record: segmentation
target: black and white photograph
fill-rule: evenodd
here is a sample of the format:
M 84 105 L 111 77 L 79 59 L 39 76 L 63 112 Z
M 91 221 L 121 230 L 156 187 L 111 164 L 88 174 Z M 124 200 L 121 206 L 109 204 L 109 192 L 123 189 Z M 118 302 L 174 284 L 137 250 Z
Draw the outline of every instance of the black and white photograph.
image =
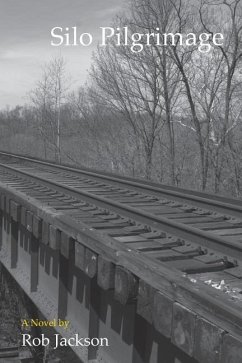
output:
M 242 0 L 0 0 L 0 363 L 242 363 Z

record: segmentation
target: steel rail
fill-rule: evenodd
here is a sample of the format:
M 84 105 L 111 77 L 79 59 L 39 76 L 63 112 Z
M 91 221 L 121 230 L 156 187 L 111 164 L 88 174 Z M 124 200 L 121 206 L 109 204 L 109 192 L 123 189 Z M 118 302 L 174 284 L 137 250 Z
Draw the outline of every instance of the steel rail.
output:
M 42 184 L 52 188 L 55 187 L 55 190 L 60 192 L 67 191 L 69 195 L 76 197 L 78 196 L 82 200 L 108 210 L 113 211 L 125 217 L 140 223 L 151 226 L 155 229 L 161 230 L 187 240 L 198 243 L 205 247 L 216 250 L 218 253 L 223 254 L 236 260 L 242 261 L 242 244 L 234 242 L 228 242 L 223 238 L 209 232 L 197 229 L 188 225 L 176 222 L 167 218 L 154 215 L 133 207 L 128 206 L 118 202 L 98 196 L 82 190 L 79 190 L 74 187 L 68 186 L 63 184 L 25 171 L 17 169 L 12 166 L 0 163 L 0 167 L 11 171 L 17 174 L 21 174 L 34 181 L 41 181 Z
M 0 151 L 0 155 L 3 155 L 27 161 L 38 164 L 44 165 L 61 170 L 69 171 L 81 175 L 92 177 L 97 181 L 97 179 L 108 182 L 114 183 L 120 187 L 130 187 L 134 190 L 144 193 L 149 193 L 149 194 L 160 198 L 164 198 L 194 205 L 194 206 L 203 208 L 224 214 L 228 214 L 231 216 L 238 218 L 242 218 L 242 201 L 230 198 L 227 198 L 205 193 L 162 185 L 137 179 L 126 178 L 126 177 L 95 171 L 91 171 L 87 169 L 78 169 L 73 167 L 55 164 L 51 162 L 33 158 Z

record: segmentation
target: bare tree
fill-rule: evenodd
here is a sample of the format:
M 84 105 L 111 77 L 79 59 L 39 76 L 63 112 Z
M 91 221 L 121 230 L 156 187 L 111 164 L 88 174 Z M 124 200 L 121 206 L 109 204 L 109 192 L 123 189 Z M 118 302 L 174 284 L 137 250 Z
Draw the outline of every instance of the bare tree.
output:
M 47 158 L 47 148 L 54 150 L 56 160 L 60 163 L 61 161 L 61 127 L 60 123 L 61 117 L 61 109 L 66 99 L 69 83 L 66 78 L 65 63 L 63 57 L 55 58 L 43 67 L 42 78 L 38 81 L 35 89 L 31 93 L 31 99 L 35 107 L 38 126 L 44 145 L 44 153 Z
M 220 0 L 215 3 L 208 1 L 202 0 L 200 7 L 200 16 L 204 29 L 212 34 L 214 26 L 219 27 L 223 30 L 225 38 L 224 45 L 219 47 L 220 54 L 217 69 L 220 68 L 219 72 L 220 76 L 219 86 L 217 88 L 217 96 L 219 100 L 216 105 L 214 114 L 215 116 L 212 141 L 212 154 L 211 158 L 214 169 L 215 180 L 214 182 L 215 192 L 219 191 L 223 169 L 227 159 L 227 154 L 230 149 L 234 161 L 234 152 L 231 140 L 233 139 L 233 133 L 241 122 L 242 109 L 241 104 L 241 93 L 242 79 L 240 70 L 242 59 L 242 45 L 241 41 L 242 29 L 242 1 L 238 0 L 232 1 Z M 235 176 L 238 181 L 237 173 L 238 169 L 235 167 Z M 216 13 L 216 17 L 212 14 Z
M 168 166 L 170 170 L 170 184 L 176 184 L 176 177 L 175 136 L 174 123 L 177 116 L 176 114 L 177 110 L 178 97 L 181 91 L 181 76 L 172 60 L 166 47 L 159 47 L 154 41 L 150 43 L 155 51 L 152 58 L 153 66 L 157 71 L 160 98 L 159 105 L 161 108 L 162 115 L 167 132 L 169 147 L 169 161 Z M 133 22 L 142 30 L 143 29 L 150 33 L 157 33 L 157 29 L 159 29 L 160 34 L 167 33 L 173 30 L 174 16 L 174 8 L 172 3 L 168 0 L 158 1 L 160 0 L 133 0 L 132 13 Z
M 121 46 L 117 48 L 112 40 L 107 49 L 103 49 L 99 48 L 94 58 L 94 64 L 92 68 L 91 75 L 100 91 L 99 96 L 108 107 L 123 115 L 131 126 L 136 137 L 136 141 L 137 153 L 144 151 L 145 159 L 145 175 L 150 180 L 152 172 L 152 161 L 154 144 L 161 126 L 163 106 L 160 102 L 161 98 L 161 89 L 160 84 L 161 80 L 159 76 L 160 72 L 153 60 L 155 56 L 155 51 L 152 47 L 144 49 L 141 53 L 132 52 L 129 47 Z M 127 24 L 128 19 L 119 19 L 120 25 Z M 130 24 L 130 31 L 134 32 L 136 25 Z

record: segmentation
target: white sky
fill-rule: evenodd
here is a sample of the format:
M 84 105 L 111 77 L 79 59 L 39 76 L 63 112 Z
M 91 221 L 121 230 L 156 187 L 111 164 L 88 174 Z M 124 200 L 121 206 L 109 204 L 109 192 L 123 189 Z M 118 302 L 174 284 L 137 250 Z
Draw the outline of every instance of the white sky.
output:
M 128 0 L 0 0 L 0 108 L 4 107 L 8 105 L 12 106 L 28 102 L 26 95 L 34 86 L 40 77 L 42 65 L 61 53 L 67 64 L 67 72 L 73 81 L 73 85 L 77 87 L 85 82 L 91 62 L 91 55 L 97 43 L 100 26 L 110 26 L 112 19 L 118 12 L 124 8 L 124 4 Z M 87 32 L 93 34 L 94 40 L 93 45 L 86 47 L 54 47 L 50 45 L 51 38 L 50 31 L 54 26 L 68 27 L 77 26 L 80 33 Z

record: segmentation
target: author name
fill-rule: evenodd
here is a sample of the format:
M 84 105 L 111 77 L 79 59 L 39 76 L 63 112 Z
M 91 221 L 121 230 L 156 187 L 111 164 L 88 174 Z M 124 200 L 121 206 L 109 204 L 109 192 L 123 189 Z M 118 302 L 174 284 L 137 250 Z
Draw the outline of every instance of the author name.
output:
M 78 333 L 73 335 L 75 336 L 69 338 L 65 338 L 63 337 L 59 334 L 54 334 L 54 348 L 52 349 L 56 349 L 59 347 L 63 347 L 67 346 L 71 347 L 75 347 L 82 346 L 80 347 L 97 346 L 105 347 L 109 346 L 109 343 L 108 338 L 99 338 L 79 337 Z M 34 337 L 34 338 L 29 334 L 21 334 L 22 338 L 22 341 L 21 346 L 26 347 L 37 347 L 39 346 L 46 347 L 50 345 L 50 339 L 43 334 L 40 335 L 40 337 Z

